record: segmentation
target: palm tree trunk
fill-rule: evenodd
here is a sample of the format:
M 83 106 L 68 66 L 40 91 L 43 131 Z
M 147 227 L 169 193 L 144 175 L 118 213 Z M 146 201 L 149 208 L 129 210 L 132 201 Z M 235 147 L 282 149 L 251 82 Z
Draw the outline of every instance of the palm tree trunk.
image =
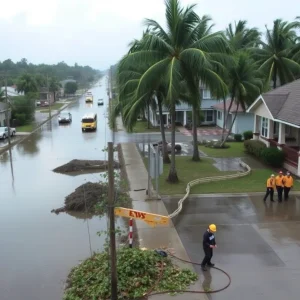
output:
M 165 164 L 169 164 L 171 161 L 168 154 L 167 143 L 166 141 L 165 130 L 163 119 L 162 106 L 162 104 L 159 98 L 158 100 L 159 115 L 160 121 L 160 126 L 162 138 L 162 143 L 163 157 L 163 161 Z
M 233 103 L 234 101 L 234 96 L 232 96 L 230 102 L 228 109 L 226 113 L 225 127 L 227 126 L 229 118 L 230 111 Z M 225 117 L 225 112 L 224 114 L 224 119 Z M 225 105 L 226 107 L 226 103 L 225 101 Z
M 147 106 L 147 129 L 150 129 L 150 105 L 148 101 Z
M 221 141 L 223 142 L 225 137 L 225 133 L 226 125 L 225 116 L 227 116 L 226 111 L 226 99 L 224 96 L 223 101 L 223 125 L 222 136 Z
M 277 69 L 275 65 L 274 67 L 273 82 L 273 89 L 276 89 L 277 85 Z
M 192 160 L 195 161 L 200 161 L 199 151 L 198 146 L 197 132 L 198 118 L 197 109 L 194 104 L 192 108 L 192 116 L 193 122 L 192 126 L 193 142 L 193 155 Z
M 168 182 L 172 183 L 176 183 L 179 181 L 178 178 L 176 169 L 175 152 L 175 117 L 176 119 L 175 110 L 175 103 L 172 103 L 171 110 L 170 109 L 171 113 L 171 162 L 169 174 L 167 180 Z
M 223 142 L 222 140 L 221 147 L 226 143 L 226 142 L 228 138 L 231 133 L 233 125 L 236 119 L 239 106 L 239 102 L 238 102 L 234 117 L 233 119 L 227 135 L 224 140 Z

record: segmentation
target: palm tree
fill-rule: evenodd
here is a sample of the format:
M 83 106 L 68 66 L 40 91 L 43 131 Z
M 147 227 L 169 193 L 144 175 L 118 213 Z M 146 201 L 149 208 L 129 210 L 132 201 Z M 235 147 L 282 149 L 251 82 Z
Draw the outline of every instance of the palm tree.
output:
M 228 41 L 233 51 L 237 51 L 242 49 L 246 49 L 250 47 L 255 47 L 259 46 L 261 33 L 259 32 L 257 28 L 248 28 L 247 25 L 247 21 L 243 20 L 239 20 L 236 24 L 236 21 L 235 24 L 234 29 L 232 23 L 229 24 L 225 31 L 225 34 Z
M 219 36 L 214 36 L 209 42 L 204 38 L 199 38 L 199 26 L 200 19 L 194 11 L 195 5 L 189 6 L 185 9 L 181 7 L 178 0 L 166 0 L 166 15 L 167 31 L 155 20 L 146 19 L 145 23 L 149 31 L 142 39 L 139 43 L 138 51 L 128 54 L 125 65 L 139 64 L 145 61 L 150 62 L 151 66 L 144 72 L 139 81 L 136 91 L 136 99 L 143 98 L 152 87 L 162 84 L 166 86 L 166 105 L 170 107 L 171 121 L 171 142 L 172 146 L 170 172 L 167 180 L 172 183 L 178 182 L 175 159 L 175 107 L 176 103 L 180 98 L 180 83 L 185 80 L 192 85 L 201 78 L 204 84 L 210 85 L 211 82 L 215 82 L 215 84 L 224 85 L 219 75 L 214 71 L 214 67 L 220 63 L 219 61 L 223 57 L 219 54 L 226 50 L 226 44 L 224 39 Z M 216 43 L 212 53 L 212 42 Z
M 238 22 L 235 22 L 234 26 L 230 23 L 225 31 L 225 35 L 232 51 L 235 62 L 227 66 L 227 70 L 224 74 L 224 80 L 229 87 L 233 87 L 233 81 L 237 79 L 235 71 L 239 72 L 236 68 L 243 67 L 238 63 L 242 63 L 240 55 L 242 51 L 249 52 L 249 49 L 256 49 L 260 43 L 260 38 L 261 34 L 256 27 L 250 28 L 247 27 L 247 21 L 243 20 L 239 20 Z M 230 111 L 235 99 L 231 90 L 230 95 L 230 102 L 227 110 L 226 107 L 226 103 L 228 95 L 227 91 L 222 90 L 220 91 L 215 91 L 215 94 L 222 99 L 223 103 L 223 124 L 222 141 L 224 144 L 228 137 L 228 134 L 225 140 L 225 129 L 229 119 L 230 115 Z M 229 132 L 231 131 L 234 122 L 232 122 Z M 250 53 L 248 58 L 251 58 Z M 235 114 L 234 121 L 236 117 Z
M 240 106 L 245 112 L 247 106 L 249 106 L 257 96 L 261 93 L 263 85 L 258 69 L 257 65 L 247 52 L 243 51 L 240 51 L 235 53 L 235 62 L 229 70 L 227 74 L 227 81 L 229 94 L 231 101 L 231 105 L 234 101 L 236 104 L 236 110 L 227 135 L 223 140 L 221 146 L 223 146 L 227 140 L 230 134 L 238 112 Z M 230 111 L 229 107 L 227 114 L 229 115 Z
M 147 109 L 148 111 L 148 117 L 150 106 L 154 111 L 158 105 L 159 112 L 161 133 L 162 135 L 162 141 L 163 157 L 164 163 L 170 163 L 165 135 L 165 130 L 163 122 L 162 107 L 165 97 L 166 89 L 162 85 L 153 87 L 145 96 L 138 99 L 135 98 L 135 91 L 138 85 L 140 79 L 144 72 L 150 66 L 145 64 L 134 65 L 127 69 L 122 69 L 122 63 L 121 61 L 117 74 L 118 89 L 119 89 L 118 105 L 114 108 L 113 117 L 115 119 L 122 112 L 123 122 L 127 130 L 131 131 L 136 123 L 137 121 L 137 117 Z M 132 52 L 136 51 L 136 47 L 132 47 L 130 51 Z M 148 121 L 149 123 L 149 116 Z
M 26 94 L 30 93 L 34 93 L 38 91 L 38 87 L 34 77 L 30 74 L 29 73 L 25 73 L 18 79 L 17 84 L 17 91 L 19 92 L 23 92 Z
M 260 69 L 265 75 L 267 85 L 273 80 L 273 88 L 275 89 L 279 80 L 281 85 L 295 80 L 300 75 L 300 65 L 293 56 L 293 50 L 295 46 L 295 42 L 297 35 L 295 30 L 300 27 L 300 21 L 289 22 L 283 21 L 280 19 L 275 19 L 273 27 L 270 31 L 266 26 L 266 42 L 261 41 L 261 47 L 255 50 L 260 67 Z

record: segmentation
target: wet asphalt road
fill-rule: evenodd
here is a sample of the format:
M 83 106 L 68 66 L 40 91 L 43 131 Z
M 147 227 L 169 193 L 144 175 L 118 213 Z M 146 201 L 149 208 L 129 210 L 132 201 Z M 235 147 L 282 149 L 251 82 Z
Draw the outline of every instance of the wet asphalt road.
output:
M 11 161 L 8 151 L 0 156 L 0 200 L 1 204 L 0 221 L 0 300 L 54 300 L 62 298 L 64 281 L 70 269 L 90 254 L 87 224 L 90 230 L 92 250 L 95 251 L 102 248 L 104 238 L 96 235 L 97 231 L 105 229 L 107 224 L 106 219 L 93 218 L 87 223 L 82 217 L 78 218 L 64 214 L 57 215 L 49 213 L 52 209 L 63 206 L 65 196 L 72 192 L 80 185 L 87 181 L 99 181 L 99 174 L 93 174 L 76 176 L 70 176 L 53 173 L 52 169 L 73 159 L 105 159 L 106 154 L 102 150 L 111 137 L 104 115 L 108 100 L 106 94 L 105 85 L 91 89 L 95 100 L 94 105 L 87 105 L 82 98 L 67 109 L 73 116 L 73 124 L 60 126 L 55 116 L 50 123 L 44 125 L 40 131 L 12 149 Z M 81 133 L 81 117 L 87 112 L 97 112 L 99 121 L 97 132 Z M 97 98 L 103 98 L 106 105 L 97 107 Z
M 192 197 L 186 201 L 182 213 L 174 220 L 177 231 L 192 261 L 201 262 L 203 257 L 202 242 L 202 235 L 210 223 L 216 223 L 218 230 L 216 234 L 218 249 L 214 250 L 214 256 L 212 260 L 217 266 L 229 273 L 232 279 L 232 284 L 228 289 L 219 293 L 208 295 L 211 300 L 226 300 L 239 299 L 250 300 L 257 299 L 261 300 L 266 299 L 278 300 L 285 299 L 294 300 L 299 299 L 300 265 L 300 197 L 294 196 L 286 203 L 263 204 L 261 197 L 234 197 L 216 198 L 212 197 L 202 198 Z M 218 289 L 226 285 L 227 279 L 222 273 L 213 269 L 208 272 L 202 272 L 199 267 L 196 267 L 205 288 Z M 169 213 L 176 209 L 178 200 L 166 198 L 164 202 Z

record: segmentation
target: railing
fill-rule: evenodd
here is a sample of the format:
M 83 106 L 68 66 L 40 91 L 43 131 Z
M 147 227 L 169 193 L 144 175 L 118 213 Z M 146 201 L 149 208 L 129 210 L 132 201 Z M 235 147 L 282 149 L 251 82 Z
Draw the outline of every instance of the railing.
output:
M 286 161 L 291 163 L 294 164 L 298 165 L 298 152 L 297 150 L 292 148 L 285 145 L 282 145 L 282 150 L 285 155 L 285 157 Z
M 198 184 L 203 183 L 218 181 L 243 177 L 248 175 L 252 172 L 250 166 L 243 162 L 240 162 L 240 165 L 247 171 L 241 172 L 239 172 L 235 174 L 211 177 L 200 178 L 192 181 L 187 184 L 185 196 L 178 201 L 178 207 L 173 213 L 169 215 L 169 218 L 172 218 L 178 215 L 181 211 L 182 210 L 184 201 L 187 199 L 190 193 L 191 187 L 192 187 Z

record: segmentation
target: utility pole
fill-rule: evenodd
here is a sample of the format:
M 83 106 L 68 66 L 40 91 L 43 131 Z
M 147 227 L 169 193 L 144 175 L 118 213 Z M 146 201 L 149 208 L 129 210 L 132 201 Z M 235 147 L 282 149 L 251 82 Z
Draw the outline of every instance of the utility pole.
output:
M 7 89 L 7 75 L 5 72 L 5 91 L 6 103 L 8 107 L 6 111 L 6 116 L 8 131 L 8 140 L 9 146 L 11 145 L 11 141 L 10 124 L 10 107 L 8 98 Z
M 51 100 L 49 96 L 49 86 L 48 78 L 48 74 L 47 73 L 47 77 L 46 81 L 47 79 L 46 85 L 47 83 L 47 99 L 49 106 L 49 118 L 51 124 Z M 49 100 L 48 100 L 48 96 L 49 98 Z
M 110 249 L 111 271 L 111 300 L 117 300 L 118 297 L 117 292 L 117 277 L 116 254 L 116 248 L 115 229 L 114 200 L 114 164 L 114 160 L 113 143 L 108 141 L 108 182 L 109 186 L 108 193 L 108 201 L 110 228 Z

